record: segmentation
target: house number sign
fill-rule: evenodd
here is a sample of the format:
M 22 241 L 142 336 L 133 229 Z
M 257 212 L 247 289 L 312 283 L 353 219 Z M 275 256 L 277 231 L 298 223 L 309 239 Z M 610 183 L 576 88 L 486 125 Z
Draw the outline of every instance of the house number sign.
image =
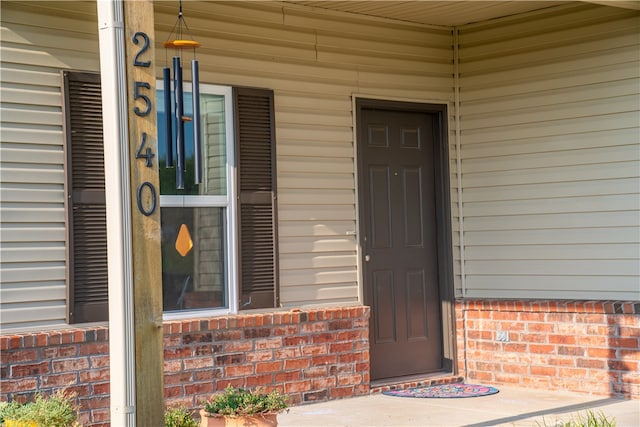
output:
M 145 181 L 138 186 L 136 194 L 137 204 L 139 210 L 143 215 L 148 216 L 152 215 L 155 211 L 157 207 L 157 190 L 153 183 Z M 152 101 L 147 91 L 151 91 L 151 86 L 150 82 L 142 81 L 134 81 L 133 90 L 133 94 L 134 102 L 138 101 L 133 110 L 136 116 L 140 117 L 144 117 L 150 114 L 153 106 Z M 133 62 L 133 67 L 143 67 L 147 68 L 151 67 L 151 60 L 143 60 L 143 56 L 150 47 L 150 40 L 148 35 L 144 32 L 138 31 L 133 35 L 132 40 L 134 44 L 141 45 L 134 57 Z M 142 132 L 138 147 L 136 153 L 136 159 L 144 159 L 146 168 L 153 168 L 152 160 L 155 155 L 152 148 L 147 145 L 148 133 Z M 145 202 L 144 198 L 146 192 L 149 196 Z

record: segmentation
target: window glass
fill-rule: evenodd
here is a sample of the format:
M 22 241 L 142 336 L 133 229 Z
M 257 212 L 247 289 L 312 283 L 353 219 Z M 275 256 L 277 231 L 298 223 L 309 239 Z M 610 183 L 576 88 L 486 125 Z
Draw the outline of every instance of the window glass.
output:
M 185 207 L 162 207 L 161 212 L 162 248 L 163 310 L 168 311 L 226 307 L 227 303 L 225 264 L 224 209 L 212 207 L 195 208 Z
M 176 190 L 176 167 L 165 168 L 167 150 L 165 136 L 166 128 L 166 113 L 162 102 L 158 102 L 158 145 L 160 172 L 160 193 L 166 195 L 225 195 L 227 187 L 226 176 L 226 161 L 225 118 L 225 95 L 200 93 L 203 152 L 203 183 L 199 184 L 194 184 L 194 162 L 193 123 L 189 121 L 184 121 L 184 126 L 186 161 L 186 170 L 184 182 L 184 189 Z M 184 113 L 186 117 L 192 117 L 192 96 L 191 92 L 184 92 Z M 177 122 L 172 112 L 172 131 L 175 139 Z M 163 90 L 158 90 L 157 95 L 158 101 L 163 99 Z M 175 147 L 173 147 L 173 153 L 174 165 L 176 160 Z

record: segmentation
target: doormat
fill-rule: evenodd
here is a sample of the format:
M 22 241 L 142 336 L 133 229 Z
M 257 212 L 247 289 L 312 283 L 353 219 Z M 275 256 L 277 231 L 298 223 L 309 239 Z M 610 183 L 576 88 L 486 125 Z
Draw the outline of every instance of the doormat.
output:
M 432 386 L 416 387 L 403 390 L 394 390 L 384 391 L 383 394 L 392 396 L 422 398 L 462 398 L 483 396 L 498 393 L 498 389 L 494 387 L 481 385 L 456 383 L 458 384 L 447 384 Z

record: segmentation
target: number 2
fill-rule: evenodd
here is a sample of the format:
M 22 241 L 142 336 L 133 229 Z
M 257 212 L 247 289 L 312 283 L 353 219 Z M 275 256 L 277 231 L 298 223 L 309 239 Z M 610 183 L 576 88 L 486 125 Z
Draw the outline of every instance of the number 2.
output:
M 146 33 L 138 31 L 133 35 L 132 39 L 135 45 L 139 44 L 138 36 L 142 38 L 144 42 L 140 50 L 136 55 L 134 59 L 133 65 L 136 66 L 146 67 L 150 67 L 152 61 L 141 61 L 139 58 L 142 54 L 148 50 L 150 43 L 149 37 Z

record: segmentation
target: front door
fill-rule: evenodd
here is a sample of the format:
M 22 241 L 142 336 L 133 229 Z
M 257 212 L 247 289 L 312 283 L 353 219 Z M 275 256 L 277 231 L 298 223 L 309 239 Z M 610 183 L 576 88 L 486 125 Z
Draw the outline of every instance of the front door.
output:
M 365 303 L 371 307 L 370 331 L 370 359 L 372 380 L 426 373 L 441 370 L 443 366 L 442 321 L 440 306 L 437 242 L 435 156 L 438 136 L 436 114 L 411 110 L 403 111 L 396 106 L 392 109 L 375 103 L 370 106 L 362 105 L 358 110 L 358 143 L 361 237 Z

